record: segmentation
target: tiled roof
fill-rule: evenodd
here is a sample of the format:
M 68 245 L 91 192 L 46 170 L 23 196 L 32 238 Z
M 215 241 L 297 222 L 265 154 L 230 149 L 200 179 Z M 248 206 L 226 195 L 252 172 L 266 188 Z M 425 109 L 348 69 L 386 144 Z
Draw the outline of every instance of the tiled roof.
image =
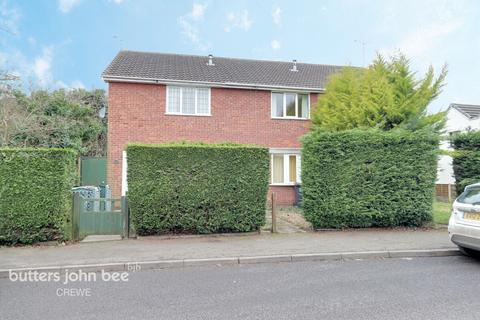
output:
M 476 118 L 480 116 L 480 105 L 476 105 L 458 104 L 453 103 L 449 106 L 456 109 L 470 119 Z
M 294 63 L 288 62 L 242 59 L 218 57 L 213 57 L 213 65 L 208 65 L 208 56 L 200 56 L 129 51 L 120 51 L 102 75 L 105 81 L 121 78 L 142 80 L 185 81 L 212 83 L 223 85 L 258 86 L 286 88 L 300 88 L 320 90 L 325 88 L 329 76 L 343 68 L 340 66 L 300 63 L 296 64 L 298 71 L 291 71 Z

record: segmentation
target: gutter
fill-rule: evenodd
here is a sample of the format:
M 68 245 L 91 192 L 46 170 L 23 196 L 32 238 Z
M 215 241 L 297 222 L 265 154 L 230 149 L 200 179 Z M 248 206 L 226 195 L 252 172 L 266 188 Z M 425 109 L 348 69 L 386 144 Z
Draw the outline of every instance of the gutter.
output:
M 246 89 L 269 90 L 289 90 L 298 92 L 301 91 L 311 93 L 324 93 L 326 88 L 316 88 L 300 87 L 282 86 L 260 85 L 254 84 L 232 83 L 223 83 L 203 81 L 182 80 L 162 79 L 149 78 L 131 77 L 120 77 L 104 75 L 103 74 L 102 79 L 106 82 L 122 82 L 135 83 L 158 84 L 163 84 L 170 85 L 181 84 L 203 86 L 213 87 L 228 88 Z

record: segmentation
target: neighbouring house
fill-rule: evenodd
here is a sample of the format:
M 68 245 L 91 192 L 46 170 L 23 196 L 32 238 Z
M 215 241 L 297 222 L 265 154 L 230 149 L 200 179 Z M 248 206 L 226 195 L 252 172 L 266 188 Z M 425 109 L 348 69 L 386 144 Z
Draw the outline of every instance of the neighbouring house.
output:
M 441 142 L 441 149 L 446 150 L 453 150 L 450 145 L 450 138 L 453 134 L 467 131 L 480 129 L 480 105 L 474 105 L 451 103 L 447 110 L 445 133 Z M 450 200 L 455 197 L 455 179 L 452 164 L 453 158 L 448 155 L 441 155 L 438 163 L 436 187 L 436 194 L 438 198 Z
M 309 131 L 310 114 L 325 86 L 330 75 L 340 70 L 341 66 L 274 61 L 227 58 L 221 57 L 120 51 L 101 76 L 108 84 L 108 151 L 107 178 L 114 196 L 124 194 L 127 189 L 126 176 L 127 156 L 124 150 L 127 144 L 132 142 L 159 143 L 178 141 L 231 142 L 261 145 L 269 148 L 271 153 L 271 177 L 270 192 L 276 192 L 279 204 L 289 205 L 295 202 L 295 185 L 301 182 L 300 137 Z

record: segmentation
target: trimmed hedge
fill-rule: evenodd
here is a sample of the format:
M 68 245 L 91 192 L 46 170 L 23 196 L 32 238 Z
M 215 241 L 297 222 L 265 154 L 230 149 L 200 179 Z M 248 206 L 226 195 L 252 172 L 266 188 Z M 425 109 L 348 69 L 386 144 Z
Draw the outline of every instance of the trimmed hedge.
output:
M 348 130 L 339 132 L 314 131 L 303 138 L 302 163 L 302 176 L 303 204 L 305 217 L 316 228 L 338 228 L 379 226 L 383 227 L 398 226 L 419 226 L 432 220 L 432 207 L 438 152 L 438 136 L 427 133 L 396 131 L 385 132 L 373 130 Z
M 466 186 L 473 183 L 480 182 L 480 131 L 475 132 L 468 132 L 454 135 L 452 142 L 455 151 L 453 154 L 453 168 L 456 181 L 456 188 L 458 193 L 462 193 L 465 187 Z
M 71 208 L 71 191 L 74 181 L 76 169 L 75 162 L 76 155 L 74 151 L 65 149 L 20 149 L 0 148 L 0 243 L 4 244 L 27 243 L 52 240 L 64 239 L 69 237 L 69 228 L 68 224 Z
M 177 144 L 154 145 L 132 144 L 127 146 L 128 164 L 128 197 L 132 220 L 138 234 L 143 235 L 174 233 L 193 233 L 246 232 L 259 229 L 265 222 L 265 214 L 269 177 L 269 158 L 268 149 L 252 146 L 228 144 L 175 143 Z
M 455 150 L 480 150 L 480 131 L 472 131 L 470 132 L 460 133 L 453 135 L 452 143 Z

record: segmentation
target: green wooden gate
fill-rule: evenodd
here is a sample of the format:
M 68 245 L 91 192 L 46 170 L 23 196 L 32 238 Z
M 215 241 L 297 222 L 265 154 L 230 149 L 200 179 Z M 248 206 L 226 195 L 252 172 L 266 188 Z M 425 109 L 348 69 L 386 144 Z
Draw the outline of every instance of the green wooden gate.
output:
M 87 157 L 81 158 L 80 167 L 80 172 L 81 182 L 80 180 L 82 186 L 97 186 L 106 183 L 107 166 L 106 157 Z
M 129 234 L 129 214 L 127 197 L 115 198 L 85 198 L 78 193 L 74 193 L 73 198 L 72 221 L 72 236 L 73 240 L 80 240 L 89 235 L 120 235 L 124 238 L 128 238 Z

